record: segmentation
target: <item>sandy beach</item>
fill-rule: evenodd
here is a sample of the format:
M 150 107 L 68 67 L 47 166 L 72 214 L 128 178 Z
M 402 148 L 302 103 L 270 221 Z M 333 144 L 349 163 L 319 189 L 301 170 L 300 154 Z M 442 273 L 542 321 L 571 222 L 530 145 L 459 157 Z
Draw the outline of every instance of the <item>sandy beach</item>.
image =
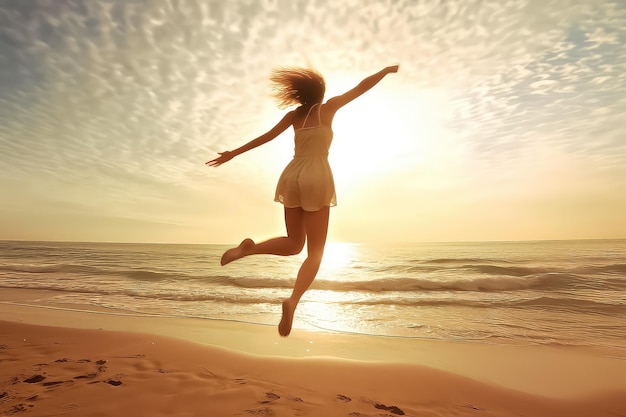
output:
M 296 416 L 605 416 L 626 415 L 626 360 L 609 356 L 611 352 L 594 352 L 569 349 L 466 344 L 315 332 L 297 330 L 288 339 L 279 338 L 274 327 L 222 321 L 148 317 L 36 307 L 2 302 L 0 309 L 0 386 L 0 415 L 66 416 L 243 416 L 247 415 Z

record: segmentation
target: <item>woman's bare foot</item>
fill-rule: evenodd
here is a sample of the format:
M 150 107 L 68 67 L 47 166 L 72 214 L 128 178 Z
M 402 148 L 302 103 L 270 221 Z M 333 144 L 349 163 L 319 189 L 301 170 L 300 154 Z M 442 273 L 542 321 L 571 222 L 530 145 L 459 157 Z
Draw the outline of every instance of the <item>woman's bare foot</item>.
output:
M 255 244 L 253 240 L 246 238 L 241 242 L 239 246 L 228 250 L 224 253 L 221 259 L 221 265 L 223 266 L 231 262 L 247 255 L 251 254 Z
M 295 308 L 292 304 L 291 299 L 286 299 L 282 304 L 282 317 L 280 322 L 278 326 L 279 334 L 284 337 L 287 337 L 290 333 L 292 326 L 293 317 Z

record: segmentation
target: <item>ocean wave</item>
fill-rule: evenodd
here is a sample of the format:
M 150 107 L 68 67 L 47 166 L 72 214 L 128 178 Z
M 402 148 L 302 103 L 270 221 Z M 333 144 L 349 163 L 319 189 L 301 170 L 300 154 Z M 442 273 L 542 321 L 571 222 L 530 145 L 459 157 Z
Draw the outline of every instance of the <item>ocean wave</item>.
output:
M 488 275 L 500 275 L 521 277 L 550 272 L 545 269 L 525 267 L 515 266 L 502 266 L 486 264 L 478 264 L 476 265 L 463 265 L 458 269 L 467 270 Z
M 415 273 L 437 271 L 451 272 L 455 271 L 463 273 L 476 273 L 485 275 L 502 276 L 516 276 L 521 277 L 549 273 L 559 273 L 568 272 L 574 274 L 587 275 L 592 276 L 608 274 L 626 276 L 626 264 L 622 263 L 593 265 L 580 265 L 569 269 L 561 267 L 517 266 L 511 262 L 507 262 L 500 260 L 496 262 L 491 262 L 487 259 L 475 258 L 461 258 L 457 259 L 452 258 L 448 259 L 438 259 L 421 262 L 417 265 L 405 266 L 403 270 L 401 266 L 395 266 L 380 272 L 402 271 Z
M 593 272 L 611 273 L 626 274 L 626 264 L 620 264 L 622 263 L 618 264 L 615 264 L 598 266 L 594 268 Z
M 224 302 L 240 304 L 259 304 L 271 302 L 278 302 L 275 296 L 250 296 L 245 294 L 237 295 L 225 293 L 213 292 L 196 293 L 192 292 L 181 293 L 173 292 L 161 291 L 157 293 L 146 291 L 117 288 L 74 288 L 72 289 L 61 286 L 28 284 L 16 285 L 0 285 L 0 289 L 26 289 L 31 290 L 35 289 L 40 290 L 54 291 L 59 293 L 76 295 L 77 297 L 98 296 L 108 297 L 112 296 L 123 297 L 160 301 L 191 302 Z
M 605 280 L 617 277 L 616 283 L 626 282 L 626 264 L 622 263 L 591 265 L 580 265 L 572 267 L 521 266 L 501 261 L 497 264 L 491 263 L 485 258 L 442 258 L 425 261 L 418 264 L 407 262 L 379 267 L 366 267 L 359 265 L 353 269 L 366 269 L 362 275 L 388 277 L 377 280 L 356 281 L 355 285 L 364 290 L 383 291 L 396 289 L 403 290 L 418 289 L 422 290 L 458 288 L 460 290 L 495 290 L 518 289 L 536 285 L 537 281 L 550 284 L 562 277 L 573 280 L 583 277 Z M 108 263 L 85 264 L 81 263 L 0 264 L 0 272 L 31 274 L 58 274 L 63 273 L 83 275 L 108 276 L 142 281 L 181 280 L 195 279 L 219 284 L 255 288 L 261 287 L 274 288 L 281 288 L 292 285 L 293 279 L 258 277 L 234 277 L 226 275 L 209 275 L 202 269 L 176 268 L 172 265 L 168 268 L 123 265 L 112 262 Z M 431 276 L 441 276 L 441 280 L 421 278 L 426 275 Z M 509 280 L 511 278 L 530 278 L 529 282 Z M 348 267 L 344 272 L 348 277 L 351 273 Z M 459 279 L 447 280 L 457 274 Z
M 296 279 L 261 278 L 253 277 L 249 278 L 221 276 L 216 279 L 209 279 L 209 281 L 222 284 L 223 285 L 232 285 L 244 288 L 292 288 Z
M 0 265 L 0 273 L 5 272 L 10 272 L 36 274 L 74 274 L 88 276 L 106 276 L 122 278 L 127 278 L 133 280 L 159 282 L 157 281 L 177 279 L 180 280 L 196 278 L 200 278 L 200 276 L 189 275 L 179 271 L 156 271 L 144 269 L 118 269 L 113 266 L 101 268 L 103 267 L 72 264 L 18 264 L 14 265 Z
M 441 307 L 483 309 L 525 309 L 545 311 L 565 311 L 626 317 L 623 300 L 619 299 L 594 300 L 577 298 L 575 294 L 562 293 L 558 296 L 538 296 L 523 298 L 512 296 L 483 298 L 472 296 L 440 296 L 423 292 L 419 297 L 401 294 L 346 295 L 331 302 L 335 304 L 355 307 L 362 306 L 432 307 Z M 41 285 L 34 282 L 23 285 L 0 285 L 0 289 L 5 288 L 49 290 L 77 297 L 88 303 L 101 297 L 108 299 L 115 297 L 146 300 L 152 303 L 162 304 L 166 302 L 183 303 L 221 303 L 243 305 L 279 303 L 283 297 L 288 295 L 287 291 L 282 295 L 275 292 L 253 291 L 191 291 L 162 290 L 154 292 L 147 288 L 136 289 L 104 287 L 80 288 L 69 289 L 60 284 L 56 285 L 49 283 Z M 314 294 L 302 302 L 326 302 L 319 301 Z M 136 302 L 128 300 L 121 302 L 130 306 Z
M 183 277 L 170 273 L 158 272 L 146 270 L 136 269 L 138 270 L 126 270 L 120 271 L 115 273 L 115 275 L 120 275 L 133 280 L 154 282 L 167 279 L 180 279 Z
M 394 277 L 365 280 L 350 280 L 344 279 L 332 280 L 319 278 L 314 281 L 311 288 L 332 291 L 374 292 L 451 291 L 498 292 L 534 289 L 548 290 L 575 287 L 601 288 L 608 280 L 591 280 L 576 274 L 550 272 L 532 274 L 527 270 L 513 271 L 509 270 L 507 274 L 486 275 L 466 274 L 460 273 L 458 278 L 446 276 L 417 278 L 409 277 Z M 218 286 L 258 289 L 278 289 L 293 288 L 295 278 L 237 277 L 226 275 L 207 276 L 186 274 L 175 271 L 152 271 L 144 269 L 110 270 L 90 266 L 62 264 L 60 265 L 33 265 L 1 266 L 0 270 L 33 274 L 78 274 L 86 277 L 97 276 L 117 277 L 121 280 L 119 285 L 124 286 L 123 280 L 144 281 L 151 284 L 156 291 L 159 285 L 169 285 L 173 283 L 184 285 L 191 283 L 208 288 Z M 50 280 L 20 280 L 31 285 L 46 285 Z M 615 288 L 624 283 L 618 280 L 609 287 Z M 81 287 L 84 280 L 76 280 L 75 286 Z M 68 285 L 67 279 L 63 284 Z
M 543 268 L 536 268 L 516 266 L 504 266 L 481 263 L 474 264 L 458 263 L 454 265 L 441 266 L 428 264 L 423 264 L 412 266 L 408 266 L 404 271 L 411 273 L 441 272 L 471 273 L 495 276 L 511 276 L 520 277 L 550 272 L 550 270 Z M 396 271 L 401 268 L 395 267 Z
M 9 272 L 28 273 L 37 274 L 60 273 L 73 273 L 96 274 L 102 271 L 100 268 L 89 266 L 70 264 L 16 264 L 14 265 L 0 265 L 0 272 Z
M 311 289 L 335 291 L 388 292 L 435 291 L 471 291 L 490 292 L 511 291 L 538 288 L 545 289 L 565 288 L 572 285 L 581 280 L 580 276 L 569 274 L 547 273 L 532 276 L 512 277 L 512 276 L 464 278 L 440 280 L 435 279 L 397 278 L 387 278 L 371 280 L 349 281 L 339 281 L 318 279 L 313 282 Z M 230 285 L 247 288 L 293 288 L 294 279 L 243 278 L 221 277 L 213 282 L 223 285 Z
M 562 298 L 546 296 L 536 298 L 514 301 L 510 303 L 511 306 L 518 307 L 526 307 L 535 308 L 539 307 L 544 309 L 581 312 L 590 313 L 617 313 L 623 316 L 626 312 L 623 303 L 612 303 L 607 300 L 603 301 L 597 301 L 574 298 Z
M 468 257 L 470 258 L 439 258 L 424 260 L 415 260 L 417 262 L 425 264 L 472 264 L 474 263 L 479 264 L 499 262 L 503 262 L 503 260 L 499 260 L 486 258 L 474 258 Z
M 622 303 L 608 301 L 597 301 L 574 298 L 562 298 L 546 296 L 519 300 L 515 299 L 507 299 L 489 300 L 449 298 L 445 299 L 422 298 L 416 299 L 404 298 L 400 299 L 382 298 L 378 299 L 374 298 L 346 302 L 352 305 L 365 305 L 378 306 L 383 305 L 409 307 L 464 307 L 484 309 L 494 309 L 498 308 L 511 309 L 527 309 L 547 311 L 560 311 L 579 312 L 587 314 L 593 314 L 614 315 L 626 317 L 626 312 Z

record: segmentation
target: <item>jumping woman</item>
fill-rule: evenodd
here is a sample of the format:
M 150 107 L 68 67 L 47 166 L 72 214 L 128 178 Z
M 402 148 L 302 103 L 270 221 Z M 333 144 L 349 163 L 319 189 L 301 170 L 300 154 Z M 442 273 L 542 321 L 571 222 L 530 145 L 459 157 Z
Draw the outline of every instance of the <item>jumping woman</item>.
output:
M 247 238 L 236 247 L 226 251 L 221 258 L 221 264 L 225 265 L 242 257 L 255 254 L 294 255 L 301 252 L 306 240 L 307 246 L 307 258 L 300 267 L 292 294 L 282 304 L 282 318 L 278 326 L 279 334 L 286 337 L 290 334 L 294 312 L 302 296 L 312 283 L 319 269 L 326 241 L 329 218 L 329 208 L 337 204 L 333 177 L 327 157 L 333 136 L 332 126 L 333 118 L 338 110 L 373 87 L 387 75 L 398 71 L 398 64 L 385 68 L 361 81 L 357 86 L 343 94 L 329 99 L 324 104 L 325 82 L 319 72 L 304 68 L 282 68 L 273 71 L 270 79 L 274 84 L 276 98 L 281 108 L 297 105 L 296 109 L 288 112 L 272 129 L 237 149 L 219 153 L 220 156 L 205 164 L 216 167 L 245 152 L 271 141 L 292 125 L 295 133 L 295 155 L 279 177 L 274 200 L 283 204 L 287 236 L 273 238 L 259 243 Z

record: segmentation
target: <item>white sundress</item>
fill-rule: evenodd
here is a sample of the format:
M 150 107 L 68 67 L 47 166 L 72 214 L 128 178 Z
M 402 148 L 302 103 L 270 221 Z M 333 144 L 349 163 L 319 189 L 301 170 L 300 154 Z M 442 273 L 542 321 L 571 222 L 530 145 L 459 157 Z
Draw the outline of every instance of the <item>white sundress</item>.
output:
M 316 211 L 326 206 L 336 206 L 335 186 L 331 168 L 328 161 L 328 153 L 333 137 L 333 133 L 330 127 L 321 124 L 320 105 L 315 103 L 309 110 L 302 126 L 304 126 L 313 108 L 317 106 L 318 124 L 314 126 L 297 129 L 294 136 L 295 148 L 293 159 L 285 168 L 279 178 L 275 194 L 275 201 L 281 203 L 288 208 L 302 207 L 304 211 Z

